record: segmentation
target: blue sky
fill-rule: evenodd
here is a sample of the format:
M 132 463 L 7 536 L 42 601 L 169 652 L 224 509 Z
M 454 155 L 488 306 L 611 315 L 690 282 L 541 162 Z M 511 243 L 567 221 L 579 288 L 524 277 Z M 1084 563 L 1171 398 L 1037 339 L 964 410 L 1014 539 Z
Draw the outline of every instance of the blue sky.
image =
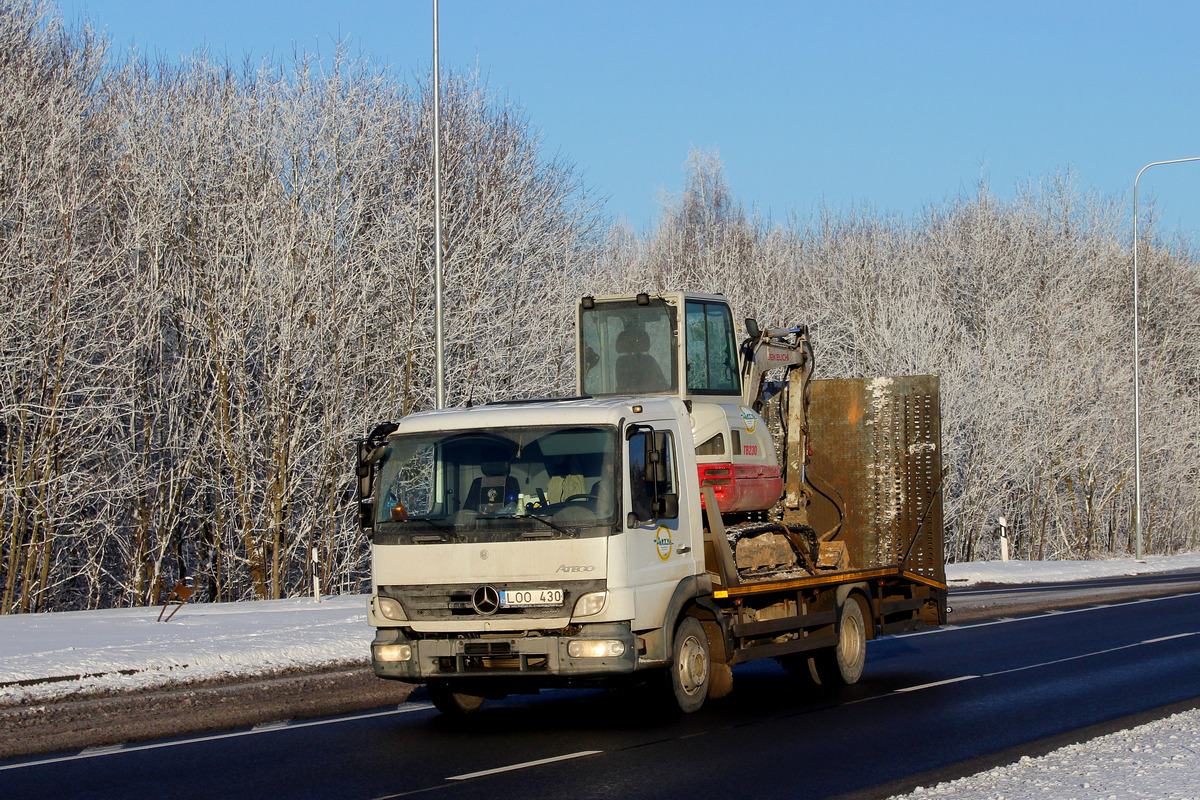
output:
M 441 65 L 458 71 L 478 67 L 492 86 L 524 107 L 548 150 L 574 161 L 590 187 L 608 197 L 607 211 L 641 229 L 654 219 L 662 192 L 679 192 L 690 147 L 719 151 L 734 195 L 780 221 L 793 211 L 806 218 L 824 203 L 838 210 L 855 206 L 908 215 L 974 190 L 983 178 L 999 197 L 1012 197 L 1018 184 L 1071 170 L 1079 187 L 1130 199 L 1137 170 L 1151 161 L 1200 156 L 1200 2 L 858 2 L 795 2 L 440 0 Z M 232 59 L 290 56 L 294 48 L 327 53 L 343 38 L 408 80 L 431 66 L 432 1 L 328 2 L 321 0 L 219 0 L 185 3 L 139 0 L 58 0 L 67 19 L 88 18 L 122 50 L 131 46 L 175 60 L 199 47 Z M 1155 202 L 1165 227 L 1200 241 L 1200 162 L 1152 168 L 1140 179 L 1139 207 Z

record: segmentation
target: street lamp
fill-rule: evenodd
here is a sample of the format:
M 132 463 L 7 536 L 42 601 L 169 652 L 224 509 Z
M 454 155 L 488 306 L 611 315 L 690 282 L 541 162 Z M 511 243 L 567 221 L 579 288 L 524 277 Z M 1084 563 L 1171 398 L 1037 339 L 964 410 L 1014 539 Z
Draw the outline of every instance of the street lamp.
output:
M 433 0 L 433 144 L 432 151 L 434 163 L 435 271 L 435 408 L 440 409 L 445 407 L 444 338 L 443 305 L 444 279 L 441 208 L 440 109 L 440 82 L 438 16 L 438 0 Z
M 1140 434 L 1140 380 L 1139 315 L 1138 244 L 1137 188 L 1142 173 L 1151 167 L 1160 165 L 1200 161 L 1200 157 L 1185 158 L 1154 162 L 1146 165 L 1138 173 L 1135 179 L 1133 194 L 1133 294 L 1134 328 L 1133 346 L 1134 358 L 1134 412 L 1135 434 L 1135 498 L 1134 513 L 1137 561 L 1143 559 L 1143 545 L 1141 515 L 1141 457 Z

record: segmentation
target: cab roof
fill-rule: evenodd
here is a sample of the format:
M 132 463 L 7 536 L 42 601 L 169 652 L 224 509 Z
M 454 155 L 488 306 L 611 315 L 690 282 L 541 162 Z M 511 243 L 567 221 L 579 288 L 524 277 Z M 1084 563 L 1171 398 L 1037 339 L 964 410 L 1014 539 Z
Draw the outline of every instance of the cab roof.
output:
M 396 434 L 446 430 L 459 430 L 547 425 L 618 425 L 624 420 L 643 417 L 647 419 L 678 418 L 686 419 L 688 412 L 682 401 L 673 396 L 635 397 L 590 397 L 502 402 L 468 408 L 463 407 L 419 412 L 401 419 Z

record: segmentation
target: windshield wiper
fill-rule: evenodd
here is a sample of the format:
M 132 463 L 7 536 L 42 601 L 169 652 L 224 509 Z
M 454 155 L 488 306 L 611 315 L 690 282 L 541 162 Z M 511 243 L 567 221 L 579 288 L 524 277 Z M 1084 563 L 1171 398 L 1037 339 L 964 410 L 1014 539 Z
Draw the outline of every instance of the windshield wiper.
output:
M 551 521 L 549 518 L 534 514 L 528 513 L 523 515 L 503 515 L 503 518 L 520 519 L 532 518 L 538 521 L 569 538 L 575 538 L 575 534 L 563 527 Z M 520 538 L 534 538 L 535 534 L 521 534 Z
M 453 527 L 441 523 L 430 517 L 425 517 L 409 516 L 404 522 L 424 522 L 449 536 L 456 538 L 456 533 Z

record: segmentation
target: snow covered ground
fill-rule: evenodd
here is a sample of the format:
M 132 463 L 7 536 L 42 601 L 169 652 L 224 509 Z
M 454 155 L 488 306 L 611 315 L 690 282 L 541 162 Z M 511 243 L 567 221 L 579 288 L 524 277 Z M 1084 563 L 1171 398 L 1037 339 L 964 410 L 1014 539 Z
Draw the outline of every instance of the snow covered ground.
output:
M 185 604 L 166 622 L 156 622 L 161 607 L 0 616 L 0 705 L 16 702 L 35 702 L 68 695 L 146 688 L 231 676 L 243 676 L 346 663 L 366 663 L 373 631 L 366 623 L 366 597 L 355 595 L 323 598 L 319 604 L 310 598 L 225 604 Z
M 58 697 L 162 686 L 226 676 L 243 676 L 328 665 L 366 663 L 372 631 L 365 621 L 365 596 L 324 597 L 319 604 L 310 598 L 215 605 L 185 604 L 169 622 L 157 622 L 159 608 L 144 608 L 0 616 L 0 705 L 40 702 Z M 1200 711 L 1193 711 L 950 783 L 918 789 L 904 800 L 923 798 L 1097 800 L 1113 798 L 1200 798 Z M 1125 575 L 1200 567 L 1200 554 L 1183 556 L 1089 562 L 990 562 L 949 565 L 946 576 L 952 588 L 984 583 L 1030 583 Z
M 1200 711 L 1189 711 L 1133 728 L 1062 748 L 1037 758 L 1024 757 L 1016 763 L 931 787 L 920 787 L 910 794 L 895 796 L 889 800 L 1100 800 L 1197 800 L 1200 796 Z
M 1012 561 L 1004 562 L 998 561 L 974 562 L 946 565 L 947 580 L 951 588 L 986 583 L 1013 584 L 1067 581 L 1095 578 L 1157 573 L 1179 570 L 1200 568 L 1200 553 L 1174 556 L 1148 556 L 1141 562 L 1130 559 L 1118 559 L 1099 561 L 1062 561 L 1056 562 Z

